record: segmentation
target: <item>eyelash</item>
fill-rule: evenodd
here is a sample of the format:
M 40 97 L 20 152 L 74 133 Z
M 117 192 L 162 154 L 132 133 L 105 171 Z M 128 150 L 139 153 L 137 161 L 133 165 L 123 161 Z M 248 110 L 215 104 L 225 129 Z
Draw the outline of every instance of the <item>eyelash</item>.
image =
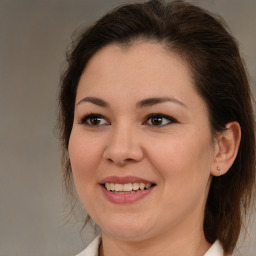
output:
M 88 121 L 89 120 L 92 118 L 98 118 L 105 119 L 110 125 L 110 123 L 105 117 L 100 114 L 94 113 L 90 113 L 92 114 L 87 114 L 80 119 L 79 124 L 85 124 L 85 125 L 93 127 L 93 126 L 98 127 L 102 126 L 101 125 L 97 125 L 89 124 Z
M 177 120 L 174 118 L 164 114 L 160 113 L 155 113 L 153 114 L 149 114 L 146 119 L 147 120 L 142 123 L 145 124 L 150 120 L 151 120 L 151 123 L 153 118 L 159 118 L 163 120 L 164 119 L 168 120 L 169 121 L 165 124 L 159 125 L 148 124 L 154 127 L 162 127 L 175 123 L 177 123 Z
M 178 123 L 176 119 L 164 114 L 160 113 L 152 113 L 154 114 L 149 114 L 146 118 L 146 120 L 141 124 L 145 125 L 149 125 L 155 127 L 163 127 L 174 123 Z M 83 124 L 92 127 L 99 127 L 105 125 L 109 125 L 111 124 L 105 117 L 100 114 L 96 113 L 90 113 L 92 114 L 87 114 L 80 119 L 79 124 Z M 151 119 L 151 124 L 153 118 L 159 118 L 162 120 L 164 119 L 169 120 L 164 124 L 157 125 L 149 124 L 148 123 Z M 104 124 L 97 124 L 93 125 L 90 119 L 92 118 L 96 118 L 103 119 L 108 123 Z M 90 123 L 87 122 L 90 121 Z

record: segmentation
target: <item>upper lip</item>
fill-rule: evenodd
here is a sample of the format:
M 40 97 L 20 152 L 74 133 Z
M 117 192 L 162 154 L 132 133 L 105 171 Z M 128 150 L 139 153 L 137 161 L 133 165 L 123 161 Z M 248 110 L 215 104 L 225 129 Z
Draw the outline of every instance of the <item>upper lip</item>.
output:
M 117 176 L 109 176 L 104 178 L 100 181 L 100 184 L 111 183 L 119 184 L 136 183 L 153 184 L 155 183 L 148 180 L 134 176 L 127 176 L 123 177 Z

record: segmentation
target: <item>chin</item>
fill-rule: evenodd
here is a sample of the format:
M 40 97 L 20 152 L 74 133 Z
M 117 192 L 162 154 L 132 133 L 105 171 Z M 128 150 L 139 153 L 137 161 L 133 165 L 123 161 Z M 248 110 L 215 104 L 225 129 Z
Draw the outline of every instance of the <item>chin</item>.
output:
M 100 225 L 102 228 L 102 232 L 117 239 L 128 241 L 139 241 L 148 238 L 150 227 L 149 225 L 141 221 L 127 221 L 121 220 L 123 221 L 118 220 L 120 221 L 110 221 L 109 220 L 108 225 Z

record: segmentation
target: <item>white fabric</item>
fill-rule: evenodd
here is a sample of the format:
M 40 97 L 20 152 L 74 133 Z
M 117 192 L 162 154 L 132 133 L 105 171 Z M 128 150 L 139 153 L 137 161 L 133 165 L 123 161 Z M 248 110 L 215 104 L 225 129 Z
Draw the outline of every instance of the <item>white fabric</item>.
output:
M 98 236 L 89 244 L 87 248 L 78 254 L 77 256 L 98 256 L 98 252 L 99 246 L 101 242 L 101 237 L 100 235 Z
M 209 249 L 204 256 L 223 256 L 224 254 L 223 248 L 222 247 L 219 241 L 217 240 Z
M 101 236 L 99 235 L 92 241 L 86 249 L 77 255 L 78 256 L 98 256 L 98 252 L 99 246 L 101 242 Z M 219 241 L 216 241 L 210 248 L 206 253 L 204 256 L 223 256 L 224 254 L 223 249 Z

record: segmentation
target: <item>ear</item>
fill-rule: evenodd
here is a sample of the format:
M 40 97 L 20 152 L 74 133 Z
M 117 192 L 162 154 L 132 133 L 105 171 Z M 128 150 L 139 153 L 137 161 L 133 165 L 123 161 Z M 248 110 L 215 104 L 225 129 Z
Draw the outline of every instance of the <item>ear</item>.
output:
M 240 143 L 241 137 L 241 130 L 240 126 L 238 122 L 231 122 L 226 125 L 226 130 L 225 130 L 219 134 L 218 135 L 215 141 L 215 160 L 213 168 L 210 173 L 214 176 L 219 176 L 224 174 L 229 170 L 236 158 Z

